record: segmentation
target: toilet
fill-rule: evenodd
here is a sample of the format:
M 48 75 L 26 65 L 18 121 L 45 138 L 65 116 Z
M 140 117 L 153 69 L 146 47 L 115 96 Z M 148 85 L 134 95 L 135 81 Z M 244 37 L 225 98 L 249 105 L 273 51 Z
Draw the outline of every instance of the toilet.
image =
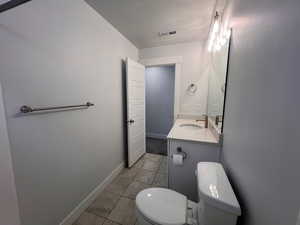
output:
M 136 212 L 138 223 L 140 225 L 235 225 L 239 216 L 241 215 L 241 209 L 223 167 L 220 163 L 208 162 L 198 162 L 196 172 L 198 189 L 199 201 L 196 203 L 192 201 L 188 200 L 186 196 L 172 190 L 164 188 L 149 188 L 139 192 L 136 198 Z

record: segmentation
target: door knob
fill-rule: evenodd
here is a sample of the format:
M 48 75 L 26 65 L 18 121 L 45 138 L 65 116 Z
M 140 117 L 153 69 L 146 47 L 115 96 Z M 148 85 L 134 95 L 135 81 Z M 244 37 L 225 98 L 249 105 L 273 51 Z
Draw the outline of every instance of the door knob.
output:
M 130 119 L 128 122 L 131 124 L 135 122 L 134 120 Z

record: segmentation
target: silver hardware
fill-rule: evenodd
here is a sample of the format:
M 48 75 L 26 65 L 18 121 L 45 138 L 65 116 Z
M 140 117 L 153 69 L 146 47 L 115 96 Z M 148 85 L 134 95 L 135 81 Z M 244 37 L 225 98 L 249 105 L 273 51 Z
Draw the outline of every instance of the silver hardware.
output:
M 217 115 L 215 119 L 215 124 L 217 127 L 219 123 L 222 122 L 222 115 Z
M 195 83 L 191 83 L 188 87 L 187 89 L 187 93 L 190 95 L 194 95 L 197 91 L 198 88 L 196 84 Z
M 179 154 L 183 155 L 183 159 L 186 159 L 187 157 L 187 153 L 183 151 L 181 147 L 177 147 L 176 151 L 177 149 L 177 154 Z M 173 158 L 173 154 L 171 157 Z
M 85 103 L 87 104 L 75 105 L 61 106 L 47 107 L 35 108 L 25 105 L 20 108 L 20 112 L 23 113 L 29 113 L 41 111 L 58 110 L 63 109 L 80 108 L 86 107 L 88 108 L 92 106 L 94 106 L 94 104 L 90 102 Z
M 198 204 L 194 202 L 190 201 L 188 201 L 187 208 L 187 224 L 190 225 L 196 225 L 198 224 L 197 220 L 198 216 L 198 211 L 197 213 L 198 208 Z
M 135 122 L 133 119 L 131 119 L 128 121 L 127 122 L 131 124 Z
M 205 128 L 208 128 L 208 115 L 207 114 L 203 114 L 205 122 Z

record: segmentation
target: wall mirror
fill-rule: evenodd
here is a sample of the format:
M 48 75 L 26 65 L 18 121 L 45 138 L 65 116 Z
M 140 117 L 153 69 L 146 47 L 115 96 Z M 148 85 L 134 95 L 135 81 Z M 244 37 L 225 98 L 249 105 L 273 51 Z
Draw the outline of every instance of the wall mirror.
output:
M 209 50 L 210 60 L 209 59 L 210 67 L 209 76 L 207 109 L 207 113 L 209 121 L 214 124 L 214 126 L 220 134 L 223 132 L 223 119 L 225 102 L 226 86 L 229 56 L 231 37 L 231 30 L 229 30 L 226 38 L 222 44 L 217 45 L 211 50 Z

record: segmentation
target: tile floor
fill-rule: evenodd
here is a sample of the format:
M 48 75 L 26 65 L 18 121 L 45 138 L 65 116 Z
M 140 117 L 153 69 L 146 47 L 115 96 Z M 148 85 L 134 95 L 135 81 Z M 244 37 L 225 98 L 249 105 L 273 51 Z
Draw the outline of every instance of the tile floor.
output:
M 153 187 L 168 187 L 167 178 L 167 156 L 146 153 L 132 168 L 123 170 L 106 188 L 88 208 L 73 225 L 138 225 L 136 220 L 135 211 L 135 198 L 138 192 L 146 188 Z

